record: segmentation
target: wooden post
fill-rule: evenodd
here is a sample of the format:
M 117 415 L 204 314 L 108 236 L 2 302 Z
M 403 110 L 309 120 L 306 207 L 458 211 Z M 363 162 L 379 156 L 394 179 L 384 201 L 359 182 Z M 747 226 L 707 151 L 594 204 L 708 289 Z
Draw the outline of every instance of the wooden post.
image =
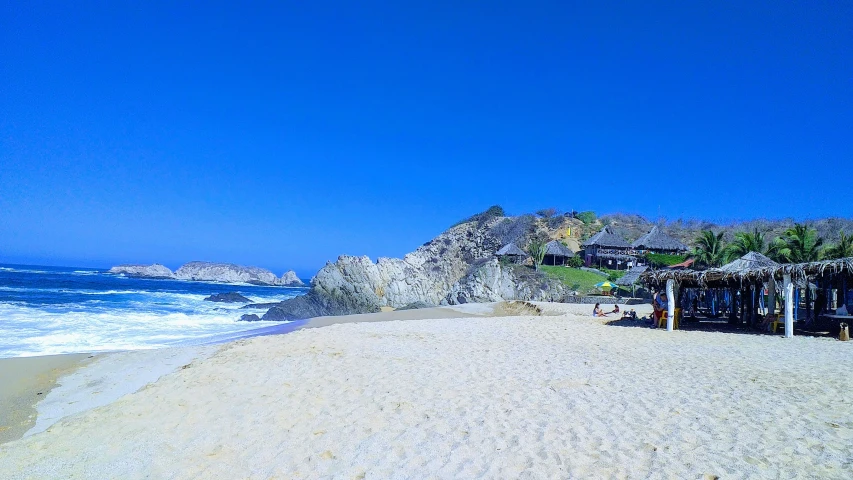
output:
M 776 305 L 775 301 L 776 297 L 776 288 L 775 277 L 771 276 L 768 283 L 768 298 L 766 308 L 767 306 L 767 315 L 774 315 L 776 310 Z
M 785 338 L 793 338 L 793 324 L 794 286 L 791 280 L 791 275 L 786 273 L 783 277 L 783 283 L 785 291 Z
M 667 331 L 673 331 L 675 311 L 675 304 L 674 283 L 675 283 L 673 279 L 668 279 L 666 285 L 667 303 L 668 307 L 667 312 L 668 313 L 667 320 Z

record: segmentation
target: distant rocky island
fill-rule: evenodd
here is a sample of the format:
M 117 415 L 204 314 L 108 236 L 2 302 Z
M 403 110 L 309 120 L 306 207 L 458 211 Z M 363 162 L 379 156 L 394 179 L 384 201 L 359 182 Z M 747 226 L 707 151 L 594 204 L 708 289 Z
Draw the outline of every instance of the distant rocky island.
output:
M 161 264 L 143 265 L 121 265 L 112 267 L 108 273 L 144 278 L 231 283 L 246 283 L 258 285 L 297 287 L 306 286 L 292 270 L 284 273 L 280 278 L 270 271 L 259 267 L 250 267 L 231 264 L 194 261 L 181 266 L 174 273 L 167 267 Z

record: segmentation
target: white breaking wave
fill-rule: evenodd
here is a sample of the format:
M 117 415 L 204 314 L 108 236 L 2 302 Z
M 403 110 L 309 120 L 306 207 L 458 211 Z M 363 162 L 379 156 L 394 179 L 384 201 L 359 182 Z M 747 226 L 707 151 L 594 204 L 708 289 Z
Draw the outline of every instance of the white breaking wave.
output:
M 198 313 L 92 309 L 54 313 L 35 308 L 18 305 L 0 304 L 0 336 L 3 340 L 0 350 L 0 358 L 83 352 L 96 352 L 158 348 L 220 335 L 256 329 L 270 325 L 236 321 L 245 310 L 221 308 Z

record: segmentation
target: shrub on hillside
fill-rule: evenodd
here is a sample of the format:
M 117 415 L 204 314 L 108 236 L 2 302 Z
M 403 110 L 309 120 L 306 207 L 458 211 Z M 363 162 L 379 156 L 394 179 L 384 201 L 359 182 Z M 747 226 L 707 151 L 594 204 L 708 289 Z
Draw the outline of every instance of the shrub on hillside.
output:
M 527 238 L 535 231 L 535 218 L 531 215 L 523 215 L 516 217 L 509 217 L 498 223 L 490 230 L 491 237 L 494 237 L 498 245 L 502 246 L 514 241 L 520 248 L 524 248 L 527 242 Z
M 487 221 L 494 218 L 506 216 L 506 213 L 502 207 L 498 205 L 493 205 L 483 212 L 476 214 L 453 225 L 454 227 L 462 224 L 472 222 L 476 222 L 481 225 Z
M 594 211 L 585 211 L 577 214 L 576 217 L 580 220 L 586 225 L 588 225 L 596 221 L 596 215 Z

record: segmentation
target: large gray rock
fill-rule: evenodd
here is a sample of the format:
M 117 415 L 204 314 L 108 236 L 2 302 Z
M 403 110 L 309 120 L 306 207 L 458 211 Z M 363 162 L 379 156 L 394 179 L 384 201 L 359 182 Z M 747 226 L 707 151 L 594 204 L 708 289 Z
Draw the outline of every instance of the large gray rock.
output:
M 444 301 L 456 283 L 466 276 L 472 264 L 491 258 L 500 247 L 511 241 L 525 243 L 524 239 L 534 231 L 530 217 L 483 217 L 454 226 L 401 259 L 380 257 L 374 264 L 368 257 L 340 256 L 335 263 L 328 262 L 314 277 L 308 294 L 285 301 L 268 311 L 264 319 L 287 320 L 302 319 L 318 316 L 376 312 L 386 306 L 397 308 L 420 302 L 425 304 L 436 305 Z
M 182 280 L 219 282 L 228 283 L 247 283 L 259 285 L 279 285 L 279 279 L 271 271 L 257 267 L 248 267 L 232 264 L 222 263 L 200 262 L 190 262 L 180 267 L 175 273 L 175 278 Z
M 173 278 L 174 276 L 173 272 L 168 268 L 161 264 L 143 265 L 135 265 L 127 264 L 112 267 L 108 272 L 114 274 L 123 274 L 129 276 L 164 279 Z
M 205 301 L 217 302 L 224 303 L 251 303 L 251 300 L 237 292 L 230 292 L 224 293 L 213 294 L 203 299 Z
M 513 300 L 534 301 L 562 301 L 571 294 L 562 282 L 535 271 L 532 268 L 520 265 L 501 265 L 496 259 L 492 259 L 475 268 L 452 287 L 442 303 L 451 305 L 458 304 L 492 302 Z
M 295 287 L 301 287 L 305 286 L 304 282 L 300 279 L 298 277 L 294 271 L 291 270 L 284 273 L 280 279 L 278 284 L 282 286 Z

